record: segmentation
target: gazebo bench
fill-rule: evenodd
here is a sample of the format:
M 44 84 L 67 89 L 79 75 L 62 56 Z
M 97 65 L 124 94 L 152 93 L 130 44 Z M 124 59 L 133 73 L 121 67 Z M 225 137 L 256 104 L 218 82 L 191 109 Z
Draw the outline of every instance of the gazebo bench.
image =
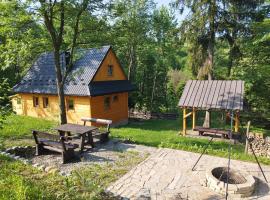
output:
M 91 118 L 89 118 L 85 117 L 81 119 L 84 123 L 84 127 L 86 124 L 86 122 L 91 122 L 105 126 L 104 125 L 106 126 L 105 130 L 103 130 L 97 129 L 92 132 L 93 136 L 95 136 L 99 138 L 100 142 L 100 143 L 104 143 L 104 142 L 108 141 L 110 132 L 110 125 L 112 124 L 112 120 L 103 119 Z
M 225 138 L 223 137 L 228 138 L 229 136 L 230 130 L 227 130 L 215 128 L 207 128 L 199 126 L 197 126 L 192 130 L 200 132 L 199 133 L 199 135 L 203 135 L 205 132 L 208 133 L 216 135 L 221 135 L 222 138 Z
M 55 152 L 61 153 L 62 155 L 62 164 L 67 163 L 67 162 L 75 157 L 74 149 L 79 147 L 77 146 L 79 145 L 67 143 L 67 138 L 63 136 L 60 136 L 44 132 L 33 130 L 32 133 L 34 137 L 36 145 L 36 155 L 40 155 L 44 154 L 45 150 L 49 150 Z

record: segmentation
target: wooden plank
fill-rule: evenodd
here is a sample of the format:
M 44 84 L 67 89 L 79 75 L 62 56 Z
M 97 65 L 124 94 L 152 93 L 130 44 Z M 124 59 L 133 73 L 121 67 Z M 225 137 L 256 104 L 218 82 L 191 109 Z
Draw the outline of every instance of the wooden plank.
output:
M 226 130 L 214 128 L 209 128 L 199 127 L 195 127 L 194 131 L 200 131 L 212 133 L 221 134 L 228 134 L 229 132 L 229 130 Z
M 213 83 L 216 81 L 207 81 L 207 89 L 206 87 L 204 98 L 202 102 L 201 107 L 205 109 L 206 107 L 207 109 L 207 104 L 208 100 L 212 98 L 211 94 L 211 90 L 213 90 L 212 85 L 213 87 Z
M 204 80 L 203 82 L 202 80 L 203 86 L 202 92 L 199 99 L 198 107 L 202 108 L 202 104 L 205 96 L 206 95 L 206 91 L 208 86 L 208 81 Z
M 82 134 L 93 131 L 94 130 L 98 128 L 94 126 L 85 126 L 77 124 L 71 124 L 67 123 L 69 124 L 64 124 L 57 127 L 56 126 L 55 130 L 66 132 L 76 133 L 78 134 Z
M 192 129 L 194 129 L 196 125 L 196 112 L 195 108 L 193 108 L 192 113 Z
M 190 116 L 191 114 L 192 116 L 192 112 L 190 112 L 184 116 L 186 118 Z
M 236 81 L 232 81 L 232 86 L 231 91 L 234 92 L 233 97 L 233 104 L 230 104 L 228 107 L 228 109 L 237 110 L 241 110 L 241 100 L 242 102 L 241 98 L 243 94 L 242 93 L 242 81 L 238 81 L 238 80 Z
M 225 81 L 221 81 L 220 87 L 219 90 L 218 88 L 219 92 L 216 102 L 212 102 L 215 103 L 216 107 L 215 105 L 215 108 L 220 109 L 222 104 L 222 100 L 224 95 L 225 88 L 226 86 Z
M 188 92 L 187 92 L 184 104 L 184 106 L 188 107 L 191 106 L 189 102 L 190 102 L 191 95 L 192 95 L 195 83 L 193 80 L 192 80 L 190 84 L 190 86 Z
M 248 141 L 249 137 L 249 133 L 250 125 L 250 121 L 248 121 L 246 132 L 246 139 L 245 150 L 245 154 L 249 153 L 248 152 L 248 148 L 249 140 Z
M 199 89 L 200 81 L 196 80 L 195 79 L 194 84 L 195 82 L 193 92 L 190 98 L 189 106 L 190 104 L 191 106 L 189 107 L 194 107 L 194 104 L 196 97 L 197 94 Z
M 218 81 L 214 80 L 216 81 L 212 81 L 212 84 L 209 92 L 209 96 L 206 102 L 205 101 L 205 106 L 207 109 L 212 107 L 211 104 L 212 106 L 212 102 L 215 96 L 216 92 L 218 93 L 218 91 L 216 91 L 216 89 Z
M 189 88 L 192 81 L 190 80 L 188 81 L 187 82 L 184 89 L 179 102 L 178 106 L 184 106 L 185 101 L 187 93 L 188 93 Z
M 225 81 L 226 84 L 224 92 L 223 98 L 221 102 L 221 109 L 227 109 L 227 106 L 230 95 L 231 81 Z
M 240 103 L 239 110 L 243 110 L 243 102 L 244 88 L 244 81 L 241 81 L 241 86 L 240 99 Z
M 227 106 L 227 110 L 232 110 L 234 106 L 235 100 L 236 89 L 237 85 L 236 86 L 236 81 L 231 81 L 230 83 L 230 87 L 228 95 L 227 103 L 226 108 Z
M 198 86 L 198 92 L 196 94 L 195 99 L 194 97 L 193 107 L 199 108 L 200 97 L 201 97 L 203 89 L 204 86 L 203 81 L 198 81 L 199 85 Z
M 214 108 L 216 108 L 219 95 L 221 86 L 222 85 L 222 81 L 216 81 L 216 86 L 215 91 L 213 95 L 213 97 L 211 103 L 209 107 Z
M 186 118 L 184 117 L 186 114 L 186 108 L 184 108 L 183 111 L 183 131 L 182 135 L 185 136 L 186 134 Z

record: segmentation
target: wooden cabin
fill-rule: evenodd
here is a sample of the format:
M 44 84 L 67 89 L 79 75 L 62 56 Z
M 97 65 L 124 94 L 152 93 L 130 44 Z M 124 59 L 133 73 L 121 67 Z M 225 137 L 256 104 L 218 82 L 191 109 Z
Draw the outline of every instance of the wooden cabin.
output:
M 81 117 L 89 117 L 109 119 L 113 121 L 113 124 L 124 124 L 128 122 L 128 92 L 134 90 L 134 86 L 128 81 L 123 69 L 120 64 L 115 54 L 110 46 L 104 46 L 100 48 L 78 50 L 77 56 L 80 56 L 75 63 L 71 72 L 65 84 L 64 88 L 67 114 L 67 119 L 69 123 L 81 123 Z M 13 91 L 17 94 L 12 96 L 12 101 L 13 109 L 18 115 L 22 115 L 57 120 L 59 119 L 59 110 L 56 81 L 56 75 L 54 67 L 54 58 L 53 53 L 43 53 L 37 60 L 19 83 L 13 87 Z M 68 59 L 67 53 L 61 54 L 61 62 L 62 66 L 66 66 Z

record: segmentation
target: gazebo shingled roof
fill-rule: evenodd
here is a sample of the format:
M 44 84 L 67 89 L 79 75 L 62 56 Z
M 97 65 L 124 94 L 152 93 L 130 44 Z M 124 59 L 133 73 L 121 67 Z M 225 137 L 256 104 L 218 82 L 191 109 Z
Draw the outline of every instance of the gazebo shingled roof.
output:
M 209 109 L 232 110 L 243 110 L 243 103 L 244 85 L 244 81 L 238 80 L 210 80 L 212 81 L 204 80 L 189 80 L 186 84 L 182 95 L 179 102 L 178 106 L 183 107 L 201 109 L 205 110 Z

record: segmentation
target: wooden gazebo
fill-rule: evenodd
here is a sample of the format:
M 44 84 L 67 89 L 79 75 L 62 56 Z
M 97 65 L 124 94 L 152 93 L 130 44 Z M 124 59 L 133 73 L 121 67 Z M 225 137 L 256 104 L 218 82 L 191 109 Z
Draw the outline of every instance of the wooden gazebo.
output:
M 186 125 L 186 121 L 187 117 L 192 116 L 192 129 L 195 129 L 196 123 L 196 110 L 217 110 L 230 111 L 235 113 L 234 126 L 234 132 L 239 132 L 239 111 L 243 110 L 244 81 L 238 80 L 189 80 L 186 84 L 182 95 L 179 102 L 178 106 L 183 109 L 183 130 L 182 134 L 186 135 L 187 126 Z M 188 109 L 191 111 L 187 113 Z

